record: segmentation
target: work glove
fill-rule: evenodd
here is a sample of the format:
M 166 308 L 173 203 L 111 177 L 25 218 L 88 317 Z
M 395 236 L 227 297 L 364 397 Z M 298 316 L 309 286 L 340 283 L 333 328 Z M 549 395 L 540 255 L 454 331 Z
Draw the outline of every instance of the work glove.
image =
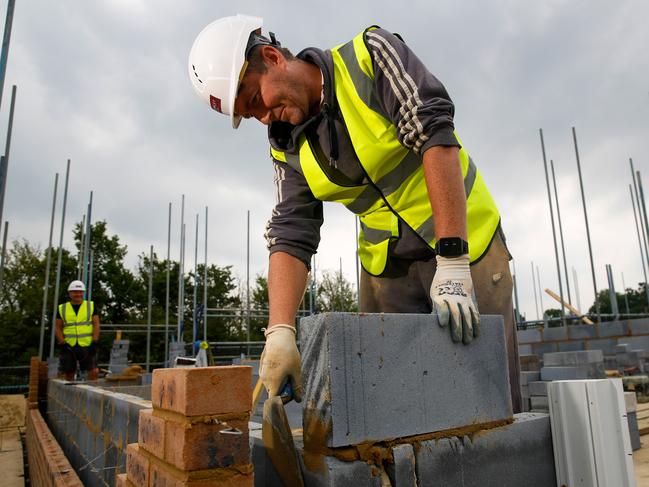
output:
M 451 339 L 456 342 L 470 343 L 474 337 L 479 335 L 480 316 L 473 297 L 473 286 L 469 263 L 469 254 L 458 257 L 436 257 L 437 267 L 430 290 L 430 294 L 433 306 L 433 311 L 437 313 L 439 325 L 444 328 L 450 323 Z
M 268 392 L 269 397 L 278 396 L 288 381 L 291 385 L 295 401 L 299 403 L 302 399 L 301 376 L 301 362 L 299 352 L 297 348 L 295 327 L 287 324 L 279 324 L 271 326 L 265 331 L 266 343 L 261 356 L 259 375 Z

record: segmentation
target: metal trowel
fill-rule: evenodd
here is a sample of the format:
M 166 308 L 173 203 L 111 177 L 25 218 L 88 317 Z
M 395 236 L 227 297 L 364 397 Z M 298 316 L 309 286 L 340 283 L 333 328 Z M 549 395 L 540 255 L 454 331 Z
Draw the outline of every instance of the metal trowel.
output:
M 279 476 L 286 487 L 303 487 L 304 483 L 291 431 L 285 411 L 284 404 L 290 401 L 293 397 L 292 387 L 287 381 L 279 396 L 270 397 L 264 402 L 263 411 L 262 438 L 265 448 Z

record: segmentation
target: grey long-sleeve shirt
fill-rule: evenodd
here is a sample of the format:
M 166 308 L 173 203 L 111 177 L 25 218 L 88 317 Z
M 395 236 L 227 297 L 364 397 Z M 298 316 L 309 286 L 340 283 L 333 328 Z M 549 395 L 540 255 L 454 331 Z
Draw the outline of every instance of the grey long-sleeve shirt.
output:
M 383 113 L 395 126 L 398 139 L 407 148 L 421 155 L 432 146 L 460 146 L 453 132 L 454 105 L 442 83 L 430 73 L 424 65 L 401 39 L 381 28 L 366 32 L 366 42 L 373 60 L 375 94 Z M 323 222 L 322 202 L 314 197 L 303 175 L 284 163 L 274 160 L 277 202 L 266 228 L 266 236 L 270 254 L 281 250 L 301 260 L 309 268 L 312 255 L 316 252 L 320 239 L 320 228 Z M 333 76 L 333 62 L 331 52 L 308 47 L 298 54 L 298 58 L 317 65 L 323 73 L 323 101 L 333 108 L 338 157 L 326 169 L 330 180 L 343 184 L 363 183 L 364 175 L 336 102 L 332 84 Z M 281 151 L 296 154 L 298 150 L 298 138 L 304 131 L 319 142 L 321 152 L 327 160 L 331 157 L 330 130 L 327 119 L 317 114 L 299 126 L 294 126 L 284 122 L 274 122 L 269 127 L 268 134 L 270 145 Z M 400 237 L 390 245 L 390 255 L 395 257 L 419 259 L 432 257 L 432 251 L 411 228 L 400 221 Z

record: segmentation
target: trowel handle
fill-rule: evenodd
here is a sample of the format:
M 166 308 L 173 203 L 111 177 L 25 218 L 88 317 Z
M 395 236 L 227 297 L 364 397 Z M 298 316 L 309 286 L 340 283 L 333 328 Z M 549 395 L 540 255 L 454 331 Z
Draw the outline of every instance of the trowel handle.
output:
M 287 381 L 281 390 L 279 395 L 283 403 L 285 404 L 289 402 L 293 399 L 293 389 L 290 383 L 290 381 Z

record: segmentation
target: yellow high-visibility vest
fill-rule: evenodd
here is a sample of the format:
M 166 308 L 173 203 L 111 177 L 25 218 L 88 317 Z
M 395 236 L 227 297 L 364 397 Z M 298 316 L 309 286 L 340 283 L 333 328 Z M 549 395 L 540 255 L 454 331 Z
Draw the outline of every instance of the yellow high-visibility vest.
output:
M 415 231 L 430 248 L 434 248 L 436 241 L 433 215 L 423 170 L 422 156 L 404 147 L 398 140 L 395 126 L 382 112 L 374 92 L 374 72 L 371 55 L 365 43 L 365 34 L 370 28 L 358 35 L 353 40 L 332 49 L 335 93 L 343 119 L 368 183 L 349 186 L 341 186 L 331 181 L 321 166 L 329 163 L 318 159 L 307 136 L 303 134 L 299 140 L 299 155 L 285 153 L 271 148 L 271 156 L 278 161 L 286 163 L 303 174 L 314 196 L 319 200 L 340 202 L 359 217 L 361 225 L 358 254 L 364 269 L 372 275 L 380 275 L 385 269 L 390 241 L 399 237 L 399 220 Z M 475 262 L 486 252 L 500 221 L 499 212 L 478 170 L 463 146 L 459 153 L 466 197 L 469 252 L 471 262 Z
M 93 330 L 92 321 L 92 317 L 94 310 L 94 302 L 84 300 L 80 306 L 76 314 L 73 307 L 70 302 L 59 305 L 58 309 L 63 322 L 63 333 L 66 343 L 71 346 L 78 345 L 84 347 L 90 346 L 92 342 Z

